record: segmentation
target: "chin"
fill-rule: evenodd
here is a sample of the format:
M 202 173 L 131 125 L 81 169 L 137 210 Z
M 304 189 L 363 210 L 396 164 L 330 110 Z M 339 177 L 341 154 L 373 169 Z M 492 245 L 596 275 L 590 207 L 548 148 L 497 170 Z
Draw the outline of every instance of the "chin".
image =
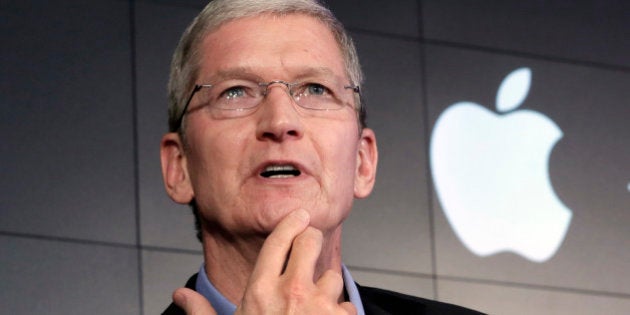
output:
M 249 221 L 255 229 L 259 232 L 267 234 L 272 232 L 279 222 L 290 213 L 298 209 L 305 209 L 310 213 L 311 217 L 310 226 L 324 231 L 336 229 L 349 214 L 352 203 L 352 199 L 348 200 L 341 200 L 334 203 L 309 196 L 294 196 L 290 197 L 266 194 L 245 203 L 249 204 L 248 210 L 241 219 L 245 222 L 252 219 L 256 222 Z

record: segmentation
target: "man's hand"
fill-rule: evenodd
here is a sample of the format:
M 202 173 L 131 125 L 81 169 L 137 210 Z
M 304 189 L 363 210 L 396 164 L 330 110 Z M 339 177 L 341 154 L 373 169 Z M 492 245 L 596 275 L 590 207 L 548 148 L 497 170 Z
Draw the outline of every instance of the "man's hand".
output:
M 356 314 L 356 310 L 350 302 L 339 302 L 343 289 L 343 280 L 340 274 L 331 270 L 326 271 L 319 279 L 314 279 L 318 259 L 322 248 L 323 236 L 321 231 L 308 226 L 310 218 L 308 213 L 304 210 L 295 210 L 280 222 L 266 240 L 261 250 L 255 267 L 251 276 L 242 301 L 235 314 Z
M 323 238 L 322 232 L 314 228 L 308 226 L 310 218 L 308 213 L 304 210 L 296 210 L 283 219 L 265 241 L 259 255 L 242 300 L 235 313 L 240 315 L 257 314 L 356 314 L 356 308 L 349 302 L 339 301 L 343 291 L 343 278 L 338 272 L 331 270 L 325 271 L 319 279 L 315 279 L 316 266 L 322 248 Z M 215 315 L 215 312 L 205 298 L 191 290 L 185 289 L 178 289 L 173 296 L 173 300 L 190 315 Z

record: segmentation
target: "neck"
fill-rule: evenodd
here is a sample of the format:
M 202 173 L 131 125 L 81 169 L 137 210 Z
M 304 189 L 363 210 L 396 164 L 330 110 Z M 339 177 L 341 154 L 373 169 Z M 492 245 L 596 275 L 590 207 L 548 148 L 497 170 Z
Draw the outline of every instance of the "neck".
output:
M 205 264 L 205 271 L 209 279 L 217 290 L 226 298 L 235 305 L 239 305 L 257 260 L 258 255 L 266 237 L 250 236 L 245 238 L 227 237 L 218 233 L 211 233 L 204 230 L 203 235 L 203 241 Z M 324 233 L 324 239 L 313 277 L 316 282 L 326 270 L 333 270 L 341 274 L 341 225 L 330 231 Z

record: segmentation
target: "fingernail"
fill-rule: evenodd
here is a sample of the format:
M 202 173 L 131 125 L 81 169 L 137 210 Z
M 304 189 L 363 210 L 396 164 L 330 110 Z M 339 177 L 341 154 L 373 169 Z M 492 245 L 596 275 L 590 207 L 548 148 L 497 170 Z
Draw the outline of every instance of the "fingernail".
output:
M 302 209 L 299 209 L 295 211 L 292 214 L 304 222 L 308 222 L 310 219 L 310 215 L 306 210 Z

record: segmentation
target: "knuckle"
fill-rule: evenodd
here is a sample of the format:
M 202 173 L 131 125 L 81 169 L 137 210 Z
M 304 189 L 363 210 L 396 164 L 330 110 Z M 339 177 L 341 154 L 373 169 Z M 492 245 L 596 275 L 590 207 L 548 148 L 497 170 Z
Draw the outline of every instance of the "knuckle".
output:
M 252 311 L 253 310 L 260 310 L 265 309 L 266 305 L 268 305 L 270 299 L 273 299 L 273 291 L 270 286 L 260 282 L 251 283 L 247 288 L 241 301 L 240 309 Z
M 320 301 L 316 303 L 319 306 L 321 314 L 336 314 L 338 308 L 336 304 L 332 303 L 329 302 L 331 301 Z
M 326 277 L 326 278 L 335 282 L 343 282 L 343 278 L 342 274 L 331 269 L 325 271 L 322 277 Z
M 265 297 L 269 290 L 269 286 L 261 282 L 252 282 L 247 288 L 245 294 L 246 297 L 251 300 L 257 300 Z
M 339 273 L 335 271 L 331 270 L 326 270 L 317 282 L 317 285 L 320 289 L 329 291 L 335 293 L 342 290 L 344 281 L 343 276 Z
M 300 300 L 304 299 L 307 295 L 308 289 L 307 285 L 296 279 L 291 279 L 286 282 L 284 289 L 284 293 L 286 298 L 290 300 Z

